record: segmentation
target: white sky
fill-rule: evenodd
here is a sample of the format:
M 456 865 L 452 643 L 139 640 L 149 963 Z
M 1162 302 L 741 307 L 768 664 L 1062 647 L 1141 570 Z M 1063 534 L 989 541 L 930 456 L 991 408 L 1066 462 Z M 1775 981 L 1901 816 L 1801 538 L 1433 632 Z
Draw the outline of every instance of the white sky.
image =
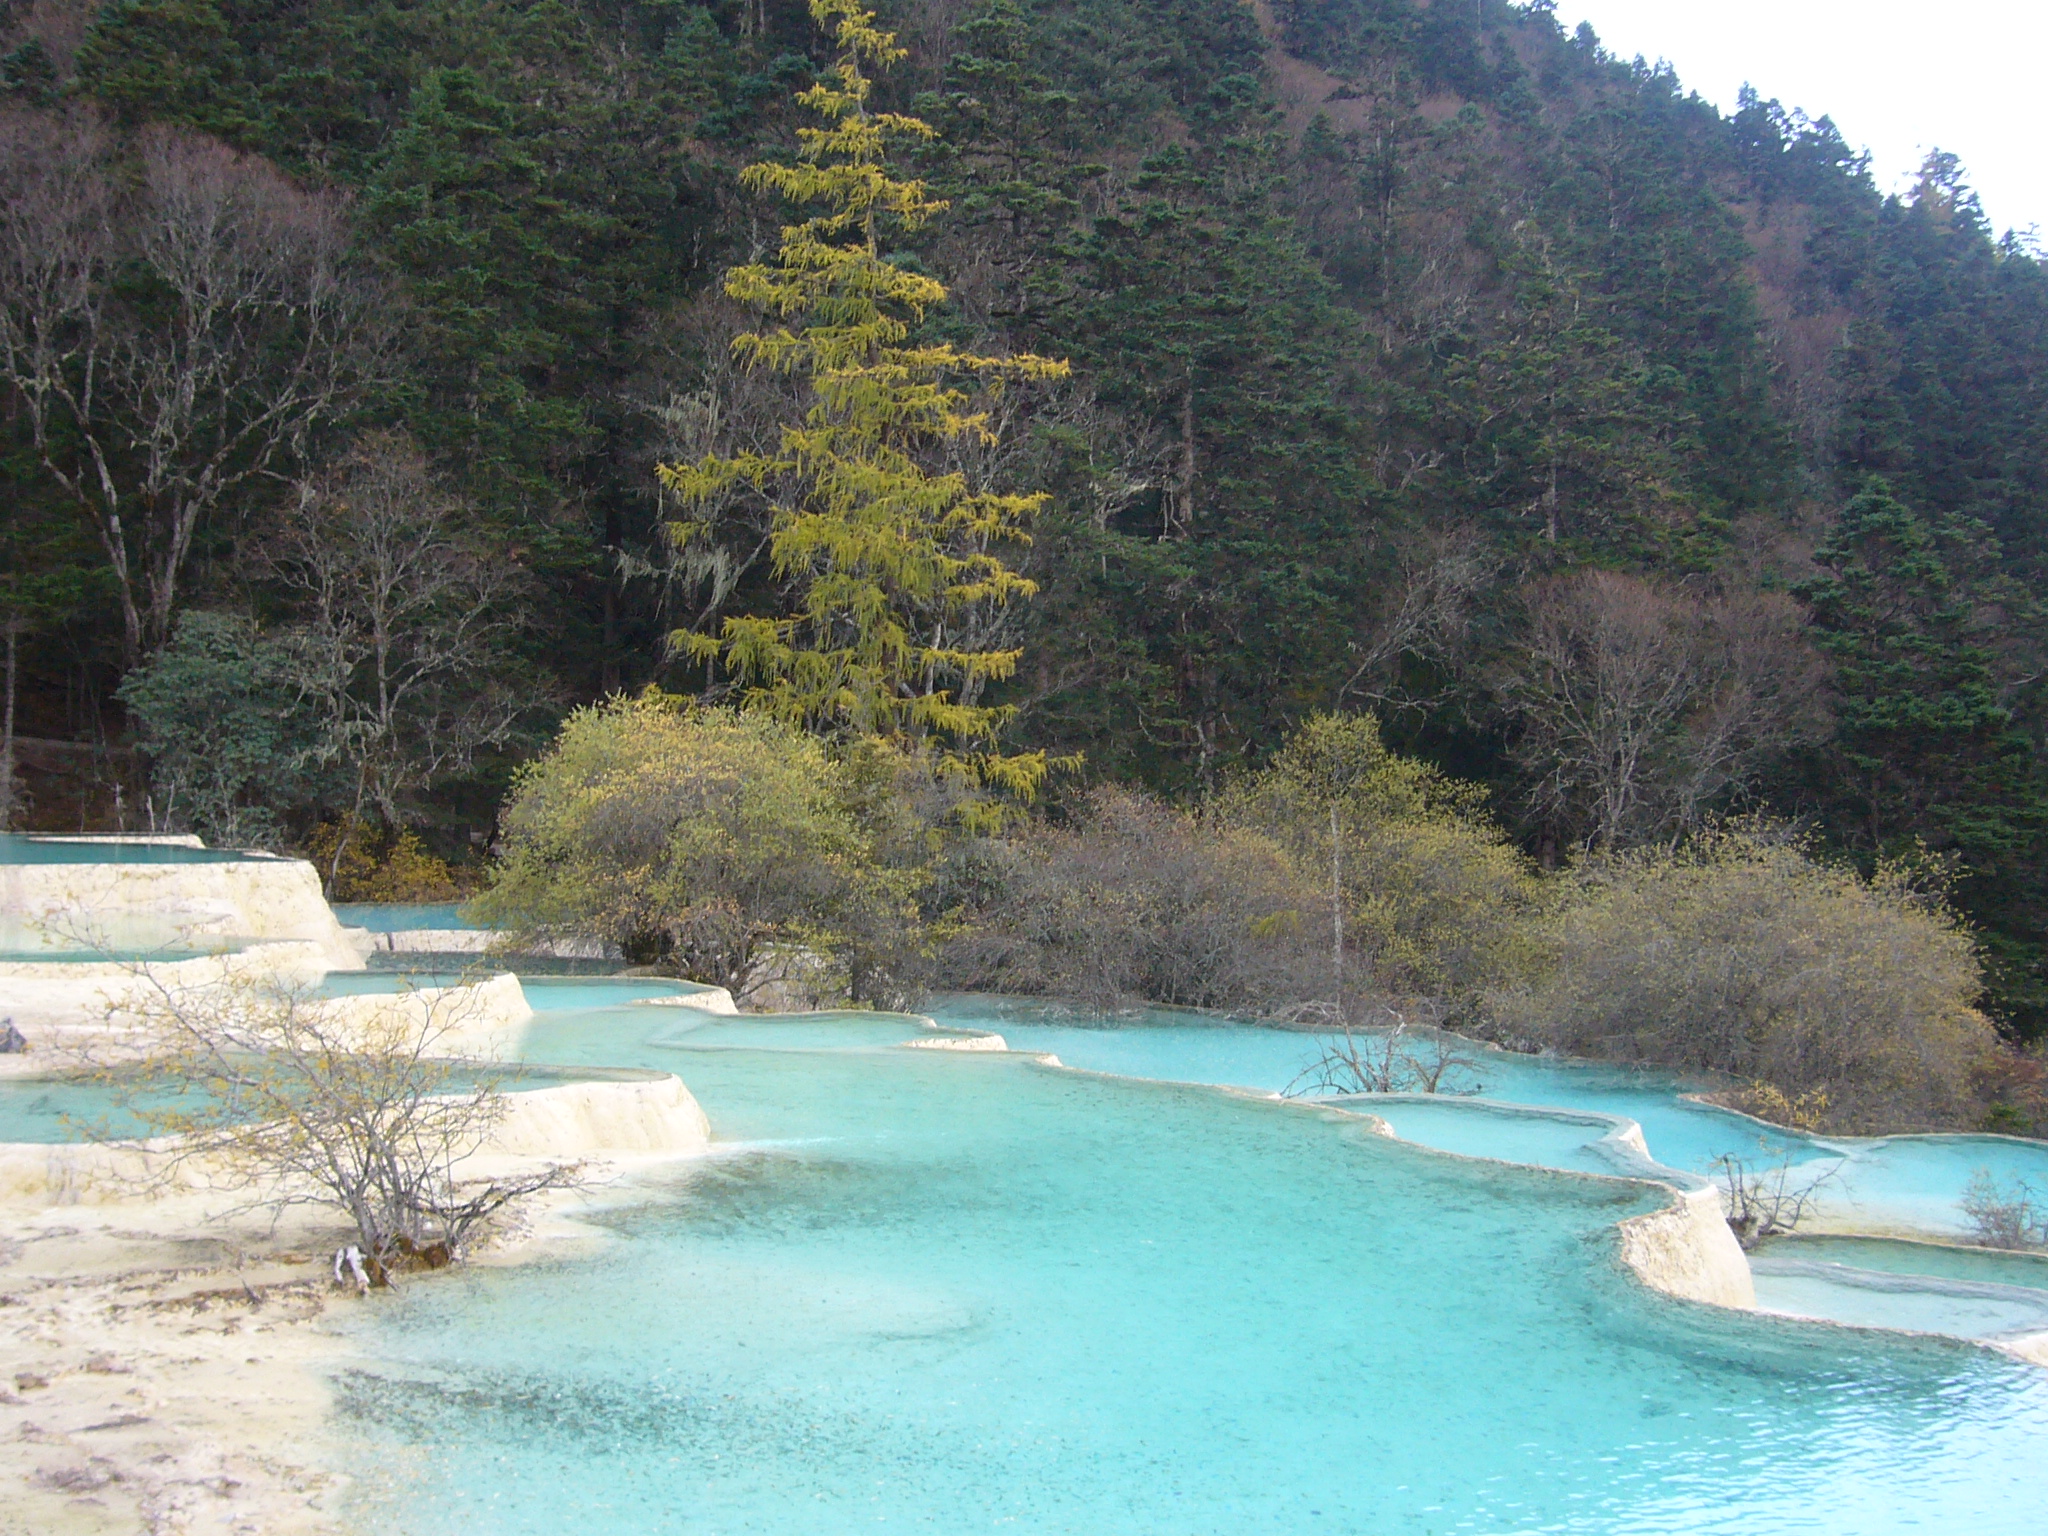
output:
M 2048 235 L 2048 0 L 1559 0 L 1557 16 L 1568 31 L 1589 20 L 1610 54 L 1669 60 L 1684 86 L 1729 111 L 1743 82 L 1814 118 L 1829 115 L 1850 145 L 1873 153 L 1872 173 L 1882 191 L 1903 190 L 1930 146 L 1959 155 L 1996 231 L 2033 226 Z

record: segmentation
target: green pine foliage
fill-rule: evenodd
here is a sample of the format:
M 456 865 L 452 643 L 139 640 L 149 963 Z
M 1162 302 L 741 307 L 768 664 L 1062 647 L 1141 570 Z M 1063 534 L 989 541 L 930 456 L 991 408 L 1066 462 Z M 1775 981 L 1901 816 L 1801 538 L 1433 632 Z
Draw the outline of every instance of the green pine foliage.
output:
M 1801 586 L 1820 644 L 1835 662 L 1836 725 L 1821 780 L 1831 797 L 1830 820 L 1840 837 L 1868 857 L 1899 856 L 1921 848 L 1951 857 L 1959 868 L 1962 896 L 1980 915 L 2009 1008 L 2036 1018 L 2048 995 L 2031 940 L 2048 914 L 2048 889 L 2039 872 L 2048 853 L 2048 782 L 2029 721 L 2039 709 L 2035 687 L 2015 684 L 1997 651 L 2023 648 L 2034 623 L 2026 597 L 2003 574 L 1998 545 L 1984 524 L 1963 517 L 1928 518 L 1900 500 L 1883 480 L 1873 480 L 1846 507 L 1814 559 L 1824 573 Z

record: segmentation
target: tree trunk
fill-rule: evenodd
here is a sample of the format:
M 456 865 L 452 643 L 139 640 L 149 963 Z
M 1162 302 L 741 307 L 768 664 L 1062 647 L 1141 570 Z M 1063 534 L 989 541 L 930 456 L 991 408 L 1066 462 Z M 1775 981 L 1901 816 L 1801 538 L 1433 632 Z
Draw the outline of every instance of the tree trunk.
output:
M 1344 964 L 1344 937 L 1341 871 L 1341 847 L 1337 806 L 1333 804 L 1330 809 L 1331 859 L 1331 888 L 1333 935 L 1333 972 L 1339 1018 L 1345 1017 Z
M 1191 530 L 1195 515 L 1196 449 L 1194 422 L 1193 384 L 1191 378 L 1184 388 L 1180 402 L 1179 420 L 1181 441 L 1176 482 L 1167 496 L 1166 522 L 1163 537 L 1169 540 L 1185 537 Z
M 0 724 L 0 834 L 12 830 L 16 793 L 16 720 L 18 640 L 21 626 L 17 620 L 6 623 L 4 724 Z

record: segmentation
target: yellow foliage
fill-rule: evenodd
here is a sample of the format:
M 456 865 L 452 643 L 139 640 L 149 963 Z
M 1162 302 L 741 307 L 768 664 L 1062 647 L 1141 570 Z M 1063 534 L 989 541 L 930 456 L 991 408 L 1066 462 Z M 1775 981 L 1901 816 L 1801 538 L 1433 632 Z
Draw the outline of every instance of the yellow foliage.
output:
M 660 479 L 690 507 L 702 509 L 742 482 L 779 498 L 770 549 L 775 571 L 801 591 L 797 612 L 787 617 L 732 616 L 716 635 L 682 631 L 671 638 L 677 650 L 742 680 L 748 702 L 784 719 L 856 734 L 936 736 L 956 742 L 944 765 L 1028 798 L 1051 766 L 1043 754 L 1002 755 L 991 743 L 1011 711 L 974 702 L 984 684 L 1011 676 L 1019 653 L 954 644 L 966 611 L 1031 596 L 1035 585 L 1005 564 L 1000 547 L 1028 543 L 1027 525 L 1046 497 L 971 489 L 962 473 L 930 473 L 917 458 L 920 448 L 965 438 L 994 441 L 988 410 L 974 410 L 964 382 L 990 396 L 1012 381 L 1065 376 L 1066 363 L 1029 355 L 996 358 L 910 341 L 912 330 L 947 295 L 943 284 L 887 260 L 880 245 L 884 226 L 914 232 L 944 207 L 920 182 L 892 179 L 883 161 L 892 142 L 931 140 L 934 130 L 916 118 L 870 110 L 867 66 L 887 67 L 904 53 L 854 0 L 812 0 L 812 16 L 832 33 L 840 52 L 827 78 L 798 97 L 825 125 L 801 130 L 796 163 L 748 166 L 744 184 L 825 211 L 783 229 L 777 261 L 732 268 L 726 293 L 783 323 L 736 339 L 735 352 L 746 363 L 809 376 L 814 402 L 801 422 L 784 425 L 778 449 L 660 467 Z M 671 537 L 685 548 L 709 532 L 702 520 L 672 524 Z
M 1731 1107 L 1773 1123 L 1811 1132 L 1820 1129 L 1827 1120 L 1831 1099 L 1824 1087 L 1795 1095 L 1789 1095 L 1774 1084 L 1758 1080 L 1726 1096 Z
M 652 691 L 574 711 L 547 753 L 522 768 L 502 816 L 503 856 L 471 910 L 484 924 L 535 937 L 597 938 L 743 996 L 770 978 L 772 952 L 792 945 L 835 954 L 846 969 L 847 986 L 861 997 L 890 949 L 915 945 L 918 917 L 913 896 L 933 851 L 924 845 L 915 807 L 902 804 L 903 781 L 920 777 L 882 744 L 835 761 L 819 737 L 764 712 L 703 707 Z
M 1393 992 L 1447 995 L 1516 975 L 1527 956 L 1527 917 L 1539 904 L 1542 889 L 1532 868 L 1483 809 L 1484 791 L 1387 749 L 1372 716 L 1324 715 L 1307 720 L 1264 771 L 1230 787 L 1218 807 L 1225 819 L 1257 830 L 1288 850 L 1308 880 L 1341 890 L 1347 952 L 1356 959 L 1354 983 Z
M 326 880 L 330 900 L 345 902 L 424 902 L 453 900 L 463 893 L 449 863 L 425 850 L 414 831 L 402 829 L 394 834 L 377 832 L 359 822 L 322 822 L 308 839 L 307 855 Z

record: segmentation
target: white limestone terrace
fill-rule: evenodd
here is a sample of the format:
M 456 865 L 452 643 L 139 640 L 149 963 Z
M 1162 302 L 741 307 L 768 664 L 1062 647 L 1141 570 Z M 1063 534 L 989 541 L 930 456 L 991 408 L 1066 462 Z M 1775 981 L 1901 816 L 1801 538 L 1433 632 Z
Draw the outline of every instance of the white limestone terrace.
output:
M 119 1056 L 125 1015 L 149 991 L 197 989 L 252 978 L 308 990 L 334 972 L 362 972 L 365 945 L 335 918 L 312 865 L 302 860 L 206 849 L 197 837 L 9 838 L 0 854 L 0 949 L 17 957 L 0 961 L 0 1011 L 30 1040 L 30 1051 L 0 1057 L 0 1076 L 32 1079 L 84 1046 Z M 661 1074 L 592 1075 L 593 1080 L 515 1093 L 486 1144 L 470 1156 L 482 1166 L 523 1158 L 663 1158 L 700 1154 L 709 1136 L 703 1113 L 680 1080 Z M 343 1030 L 397 1013 L 435 1027 L 447 1052 L 479 1061 L 511 1062 L 533 1011 L 515 974 L 503 973 L 454 985 L 373 990 L 306 999 Z M 143 1175 L 164 1150 L 144 1143 L 0 1145 L 0 1203 L 18 1209 L 159 1198 Z M 707 989 L 675 1001 L 712 1012 L 735 1011 L 723 989 Z M 190 1195 L 204 1194 L 206 1171 L 194 1167 L 185 1181 Z M 101 951 L 99 959 L 29 959 L 37 952 L 71 955 Z M 152 954 L 193 952 L 190 958 L 154 961 Z
M 119 1054 L 124 1015 L 150 992 L 192 990 L 250 978 L 308 990 L 332 973 L 364 971 L 364 944 L 335 918 L 312 865 L 302 860 L 206 849 L 197 837 L 7 838 L 0 854 L 0 950 L 18 957 L 0 961 L 0 1010 L 30 1042 L 30 1052 L 0 1056 L 0 1077 L 45 1076 L 52 1061 L 87 1046 Z M 678 1080 L 654 1089 L 642 1082 L 592 1082 L 520 1093 L 481 1156 L 687 1155 L 702 1150 L 707 1133 L 701 1111 Z M 447 1052 L 481 1061 L 511 1061 L 533 1011 L 515 974 L 502 973 L 453 985 L 348 993 L 307 1001 L 345 1029 L 396 1012 L 434 1025 Z M 77 1146 L 0 1147 L 0 1203 L 71 1201 L 89 1189 L 117 1190 L 124 1182 L 102 1177 L 136 1150 Z M 729 993 L 709 987 L 674 1000 L 709 1012 L 735 1012 Z M 27 958 L 37 952 L 102 953 L 93 960 Z M 151 954 L 192 952 L 190 959 L 154 960 Z
M 1515 1120 L 1556 1127 L 1613 1175 L 1666 1185 L 1676 1197 L 1665 1209 L 1621 1222 L 1621 1258 L 1645 1283 L 1665 1293 L 1711 1304 L 1841 1325 L 1966 1339 L 2048 1367 L 2048 1283 L 2024 1285 L 1946 1278 L 1913 1272 L 1885 1273 L 1842 1262 L 1817 1262 L 1775 1253 L 1759 1257 L 1743 1253 L 1726 1222 L 1723 1195 L 1711 1179 L 1655 1161 L 1635 1120 L 1599 1112 L 1420 1094 L 1377 1094 L 1316 1100 L 1370 1116 L 1385 1135 L 1400 1136 L 1394 1125 L 1366 1108 L 1411 1108 L 1483 1123 Z M 1983 1254 L 1948 1242 L 1871 1237 L 1863 1241 L 1952 1254 Z M 1503 1162 L 1520 1161 L 1505 1155 L 1434 1147 L 1439 1153 Z M 1904 1137 L 1885 1140 L 1931 1143 L 1945 1138 Z M 1601 1134 L 1581 1142 L 1588 1128 Z
M 337 970 L 361 970 L 363 958 L 326 903 L 316 870 L 303 860 L 206 849 L 197 838 L 10 838 L 0 839 L 0 1013 L 35 1046 L 58 1047 L 90 1033 L 145 985 L 200 986 L 251 974 L 306 986 Z M 24 1059 L 0 1057 L 0 1070 L 20 1070 Z M 151 960 L 148 983 L 136 970 Z
M 591 1073 L 590 1079 L 505 1093 L 502 1113 L 476 1148 L 454 1164 L 455 1176 L 466 1179 L 496 1176 L 530 1163 L 599 1161 L 607 1175 L 640 1163 L 703 1155 L 711 1135 L 705 1114 L 679 1077 L 655 1072 Z M 172 1140 L 0 1143 L 0 1209 L 24 1214 L 60 1208 L 123 1207 L 147 1211 L 150 1224 L 169 1232 L 197 1230 L 218 1213 L 213 1205 L 242 1206 L 246 1196 L 246 1179 L 226 1176 L 200 1159 L 178 1157 Z
M 325 900 L 316 870 L 306 861 L 255 853 L 209 857 L 198 839 L 12 839 L 0 851 L 0 953 L 23 958 L 0 963 L 0 978 L 24 975 L 23 966 L 49 963 L 30 958 L 39 951 L 72 954 L 102 950 L 118 956 L 171 949 L 223 951 L 286 941 L 316 947 L 325 969 L 361 969 L 363 960 Z M 117 851 L 189 851 L 194 858 L 78 857 Z M 33 861 L 9 856 L 24 845 L 37 856 Z

